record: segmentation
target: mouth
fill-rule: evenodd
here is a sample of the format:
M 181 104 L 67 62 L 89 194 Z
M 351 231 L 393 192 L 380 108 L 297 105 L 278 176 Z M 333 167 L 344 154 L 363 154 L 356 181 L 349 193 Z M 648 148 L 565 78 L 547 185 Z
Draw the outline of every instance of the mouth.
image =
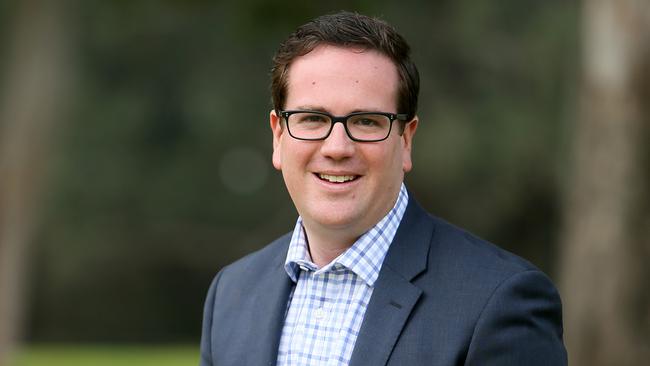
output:
M 355 175 L 332 175 L 328 174 L 316 173 L 317 177 L 322 180 L 331 183 L 344 183 L 348 182 L 353 181 L 360 177 L 361 176 Z

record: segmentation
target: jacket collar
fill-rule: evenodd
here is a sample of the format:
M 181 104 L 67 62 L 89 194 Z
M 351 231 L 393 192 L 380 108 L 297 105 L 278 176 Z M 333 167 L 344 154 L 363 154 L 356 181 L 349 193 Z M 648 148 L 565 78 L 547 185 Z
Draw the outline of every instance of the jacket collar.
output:
M 411 282 L 414 278 L 427 269 L 429 249 L 434 230 L 433 221 L 429 219 L 428 215 L 411 196 L 408 206 L 396 235 L 387 255 L 368 306 L 352 355 L 350 366 L 385 365 L 405 324 L 423 291 Z

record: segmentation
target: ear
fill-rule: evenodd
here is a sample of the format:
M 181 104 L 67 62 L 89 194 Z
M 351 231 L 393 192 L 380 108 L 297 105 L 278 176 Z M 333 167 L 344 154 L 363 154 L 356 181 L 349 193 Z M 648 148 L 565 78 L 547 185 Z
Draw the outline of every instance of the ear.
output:
M 283 129 L 281 121 L 281 117 L 276 114 L 275 110 L 271 110 L 270 115 L 270 126 L 272 131 L 273 137 L 273 150 L 272 159 L 273 165 L 277 170 L 281 170 L 281 151 L 280 146 Z
M 410 171 L 412 167 L 412 160 L 411 155 L 412 141 L 416 131 L 419 119 L 416 115 L 410 122 L 406 124 L 403 133 L 401 137 L 402 141 L 402 152 L 403 156 L 402 158 L 403 166 L 403 170 L 405 173 Z

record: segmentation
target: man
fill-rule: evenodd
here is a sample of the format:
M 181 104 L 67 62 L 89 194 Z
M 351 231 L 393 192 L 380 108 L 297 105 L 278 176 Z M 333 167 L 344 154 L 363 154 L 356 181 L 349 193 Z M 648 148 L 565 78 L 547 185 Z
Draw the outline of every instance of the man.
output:
M 419 79 L 405 40 L 382 20 L 346 12 L 324 16 L 300 27 L 281 45 L 275 57 L 272 78 L 273 110 L 269 113 L 273 140 L 273 164 L 281 173 L 300 217 L 293 231 L 260 250 L 222 269 L 213 281 L 206 300 L 201 347 L 201 365 L 235 366 L 250 365 L 564 365 L 567 361 L 562 339 L 561 303 L 557 291 L 545 275 L 529 263 L 424 212 L 403 185 L 404 174 L 411 169 L 411 147 L 419 121 L 416 114 Z

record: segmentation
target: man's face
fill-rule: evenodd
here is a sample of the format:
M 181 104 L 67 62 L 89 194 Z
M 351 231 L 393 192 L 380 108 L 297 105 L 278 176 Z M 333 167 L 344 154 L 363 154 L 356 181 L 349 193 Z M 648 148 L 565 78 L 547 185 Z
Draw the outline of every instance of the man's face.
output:
M 318 141 L 305 141 L 292 138 L 278 116 L 272 111 L 269 120 L 273 131 L 273 164 L 276 169 L 281 170 L 289 193 L 308 231 L 317 229 L 321 234 L 336 233 L 354 240 L 374 225 L 393 207 L 405 172 L 411 169 L 411 141 L 417 125 L 417 119 L 408 124 L 403 134 L 399 135 L 399 122 L 395 121 L 389 137 L 381 142 L 355 142 L 348 137 L 342 124 L 337 123 L 326 140 Z M 284 110 L 306 109 L 323 111 L 339 116 L 359 111 L 372 111 L 397 113 L 397 97 L 398 75 L 396 67 L 390 59 L 375 51 L 364 51 L 359 49 L 322 45 L 311 52 L 294 60 L 289 68 L 287 97 Z M 333 177 L 344 177 L 345 182 L 339 182 Z

